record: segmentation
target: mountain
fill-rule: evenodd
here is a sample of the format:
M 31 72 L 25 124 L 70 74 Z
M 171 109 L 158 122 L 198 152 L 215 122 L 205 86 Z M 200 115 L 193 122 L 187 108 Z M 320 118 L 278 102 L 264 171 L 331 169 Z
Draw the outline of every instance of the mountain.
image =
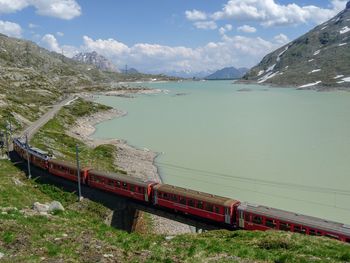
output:
M 328 21 L 316 27 L 309 32 L 295 40 L 271 53 L 265 56 L 259 64 L 251 69 L 243 78 L 243 82 L 251 82 L 266 83 L 280 85 L 290 85 L 297 86 L 301 88 L 308 88 L 317 86 L 330 87 L 350 87 L 350 0 L 345 7 L 347 8 Z
M 120 72 L 113 63 L 103 56 L 98 54 L 98 53 L 94 51 L 92 52 L 80 53 L 74 56 L 73 59 L 74 60 L 84 63 L 88 64 L 93 65 L 97 68 L 103 71 L 118 72 Z
M 241 68 L 237 69 L 234 67 L 228 67 L 221 69 L 206 77 L 205 78 L 205 79 L 210 80 L 217 80 L 232 79 L 236 79 L 240 78 L 246 74 L 249 69 L 245 68 Z
M 50 106 L 67 93 L 74 92 L 99 90 L 110 87 L 110 83 L 118 82 L 137 81 L 148 81 L 155 78 L 162 80 L 171 80 L 175 79 L 160 75 L 153 75 L 139 74 L 127 75 L 114 72 L 102 71 L 90 65 L 73 60 L 55 52 L 51 52 L 41 47 L 30 41 L 9 37 L 0 33 L 0 131 L 4 124 L 4 119 L 9 119 L 15 128 L 23 127 L 35 120 L 46 111 L 46 107 Z
M 211 74 L 214 72 L 210 70 L 195 72 L 197 71 L 186 70 L 182 70 L 184 71 L 169 71 L 163 72 L 165 75 L 170 76 L 182 78 L 190 78 L 190 79 L 194 78 L 199 79 L 204 78 L 210 74 Z
M 123 74 L 137 74 L 140 72 L 134 68 L 128 68 L 127 70 L 125 69 L 120 69 L 120 72 Z

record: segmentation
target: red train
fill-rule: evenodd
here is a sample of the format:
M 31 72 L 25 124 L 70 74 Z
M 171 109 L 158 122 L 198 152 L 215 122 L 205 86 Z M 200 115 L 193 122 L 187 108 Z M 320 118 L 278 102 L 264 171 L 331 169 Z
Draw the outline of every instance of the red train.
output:
M 81 182 L 91 187 L 143 202 L 156 207 L 194 216 L 203 219 L 218 223 L 234 229 L 259 230 L 268 230 L 272 229 L 296 232 L 309 235 L 321 236 L 325 236 L 350 243 L 350 226 L 339 223 L 267 207 L 245 203 L 228 198 L 209 194 L 166 184 L 162 184 L 151 181 L 146 182 L 134 177 L 121 174 L 104 172 L 85 167 L 80 170 Z M 28 146 L 29 159 L 31 164 L 43 169 L 48 170 L 50 174 L 64 178 L 73 181 L 77 181 L 77 168 L 75 164 L 70 163 L 53 159 L 46 153 L 39 149 Z M 27 160 L 27 151 L 26 144 L 20 139 L 14 139 L 14 149 L 20 157 Z

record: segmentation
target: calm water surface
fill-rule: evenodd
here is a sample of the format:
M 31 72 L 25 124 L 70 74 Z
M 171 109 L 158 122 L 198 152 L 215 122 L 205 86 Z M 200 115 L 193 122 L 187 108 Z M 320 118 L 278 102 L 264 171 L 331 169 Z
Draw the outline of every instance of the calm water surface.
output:
M 161 83 L 145 84 L 151 87 L 169 90 L 168 94 L 148 95 L 140 95 L 133 99 L 102 96 L 98 98 L 98 102 L 128 111 L 127 116 L 98 124 L 94 138 L 118 138 L 127 140 L 129 144 L 161 153 L 157 160 L 163 182 L 257 203 L 343 222 L 350 225 L 350 92 L 325 92 L 303 91 L 286 88 L 274 88 L 251 85 L 240 85 L 227 81 L 208 81 L 204 82 Z

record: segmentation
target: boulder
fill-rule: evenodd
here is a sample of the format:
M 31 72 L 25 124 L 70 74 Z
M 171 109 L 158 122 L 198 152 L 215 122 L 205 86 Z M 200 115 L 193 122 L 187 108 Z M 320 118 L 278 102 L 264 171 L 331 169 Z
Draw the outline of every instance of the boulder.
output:
M 350 9 L 350 1 L 348 1 L 346 5 L 346 9 Z
M 49 212 L 58 211 L 63 211 L 65 210 L 63 206 L 60 202 L 56 201 L 54 201 L 50 203 L 48 210 Z
M 33 210 L 34 210 L 40 213 L 47 213 L 49 210 L 49 205 L 45 204 L 42 204 L 38 202 L 35 202 L 33 205 Z

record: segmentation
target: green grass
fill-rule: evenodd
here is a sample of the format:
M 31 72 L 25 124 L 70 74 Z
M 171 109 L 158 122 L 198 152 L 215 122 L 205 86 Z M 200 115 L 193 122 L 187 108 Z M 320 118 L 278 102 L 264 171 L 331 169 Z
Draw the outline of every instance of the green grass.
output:
M 43 127 L 39 131 L 34 137 L 31 142 L 32 145 L 45 150 L 55 155 L 58 159 L 62 159 L 70 161 L 75 161 L 76 144 L 79 148 L 79 154 L 82 166 L 91 167 L 102 170 L 109 171 L 126 173 L 115 166 L 115 159 L 117 148 L 113 145 L 101 145 L 95 148 L 89 147 L 81 141 L 66 134 L 66 130 L 73 126 L 78 118 L 81 117 L 88 116 L 95 113 L 111 109 L 110 107 L 80 99 L 75 101 L 75 102 L 68 106 L 63 107 L 59 113 Z
M 15 207 L 19 210 L 12 208 L 5 214 L 0 213 L 0 251 L 5 254 L 4 262 L 36 262 L 44 258 L 49 261 L 90 262 L 97 262 L 106 259 L 104 255 L 113 254 L 113 259 L 122 262 L 240 262 L 245 259 L 249 262 L 345 262 L 350 261 L 350 246 L 341 242 L 321 237 L 312 237 L 284 232 L 213 231 L 200 234 L 187 234 L 177 236 L 171 240 L 166 240 L 164 235 L 141 234 L 135 233 L 130 234 L 113 228 L 102 223 L 111 211 L 100 204 L 87 200 L 76 202 L 76 198 L 73 194 L 65 192 L 55 186 L 38 184 L 35 180 L 27 180 L 24 174 L 17 169 L 8 161 L 0 161 L 0 207 Z M 37 201 L 43 203 L 57 200 L 63 203 L 66 210 L 48 217 L 37 215 L 29 215 L 20 211 L 21 209 L 30 210 L 31 205 Z M 14 183 L 14 179 L 21 181 L 24 185 L 18 186 Z

